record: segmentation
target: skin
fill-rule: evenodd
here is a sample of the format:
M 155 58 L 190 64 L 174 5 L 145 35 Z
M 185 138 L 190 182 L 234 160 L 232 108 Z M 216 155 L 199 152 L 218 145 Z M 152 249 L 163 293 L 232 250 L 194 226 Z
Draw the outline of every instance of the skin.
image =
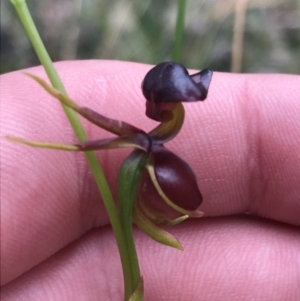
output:
M 136 229 L 136 239 L 141 268 L 145 283 L 145 300 L 286 300 L 297 301 L 300 295 L 300 109 L 300 77 L 289 75 L 235 75 L 215 72 L 207 98 L 204 102 L 186 104 L 186 119 L 182 132 L 167 146 L 188 162 L 195 172 L 204 200 L 201 208 L 206 217 L 185 222 L 167 229 L 180 240 L 186 250 L 182 252 L 157 244 Z M 32 148 L 7 141 L 3 135 L 12 135 L 34 140 L 74 144 L 76 140 L 58 101 L 49 96 L 35 82 L 18 71 L 1 76 L 1 266 L 2 300 L 122 300 L 123 285 L 121 267 L 116 245 L 101 198 L 85 162 L 84 154 Z M 111 61 L 57 62 L 56 67 L 70 96 L 79 103 L 92 108 L 109 117 L 120 119 L 147 130 L 152 129 L 157 123 L 145 117 L 145 101 L 139 86 L 150 65 Z M 98 151 L 98 156 L 114 192 L 118 169 L 129 150 Z M 107 132 L 82 120 L 90 139 L 112 137 Z M 41 66 L 25 70 L 46 79 Z M 246 211 L 252 212 L 252 216 L 240 215 Z

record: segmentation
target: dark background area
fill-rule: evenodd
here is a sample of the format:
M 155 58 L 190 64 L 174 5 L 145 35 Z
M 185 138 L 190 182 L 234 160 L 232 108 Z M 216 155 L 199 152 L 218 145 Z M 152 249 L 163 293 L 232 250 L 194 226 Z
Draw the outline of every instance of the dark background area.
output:
M 159 0 L 63 0 L 41 1 L 26 0 L 47 49 L 53 61 L 80 59 L 110 59 L 125 60 L 155 64 L 164 61 L 171 60 L 177 9 L 177 1 L 167 0 L 163 1 Z M 300 0 L 248 0 L 245 18 L 243 53 L 240 72 L 267 73 L 271 72 L 300 74 Z M 195 0 L 188 0 L 187 4 L 181 62 L 188 68 L 202 69 L 206 67 L 219 71 L 231 71 L 233 32 L 234 25 L 236 0 L 211 0 L 207 1 Z M 1 73 L 7 72 L 40 64 L 23 29 L 11 3 L 7 0 L 1 0 Z

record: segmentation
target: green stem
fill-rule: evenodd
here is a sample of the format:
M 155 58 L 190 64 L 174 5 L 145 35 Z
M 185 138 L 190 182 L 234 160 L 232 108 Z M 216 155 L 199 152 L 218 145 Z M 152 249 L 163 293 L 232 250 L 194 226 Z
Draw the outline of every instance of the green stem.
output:
M 113 197 L 101 167 L 94 152 L 85 152 L 86 159 L 95 179 L 106 208 L 118 246 L 122 264 L 125 290 L 125 295 L 130 295 L 132 291 L 128 292 L 131 288 L 131 284 L 128 284 L 128 279 L 132 278 L 131 272 L 130 259 L 123 229 Z M 25 0 L 11 0 L 19 16 L 41 63 L 44 67 L 47 74 L 54 88 L 64 93 L 66 93 L 65 89 L 57 73 L 46 49 L 40 37 L 29 11 Z M 88 138 L 82 125 L 81 124 L 77 115 L 73 110 L 63 105 L 63 108 L 79 141 L 86 141 Z
M 172 55 L 172 60 L 175 62 L 180 62 L 181 54 L 182 43 L 183 37 L 185 16 L 186 6 L 186 0 L 178 0 L 177 9 L 177 16 L 175 34 L 175 38 Z

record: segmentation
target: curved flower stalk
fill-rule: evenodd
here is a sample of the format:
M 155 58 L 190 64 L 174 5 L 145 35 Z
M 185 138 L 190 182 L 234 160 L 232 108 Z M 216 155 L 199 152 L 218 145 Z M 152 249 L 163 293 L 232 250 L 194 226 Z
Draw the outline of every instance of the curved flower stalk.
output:
M 139 271 L 138 263 L 132 233 L 132 218 L 138 227 L 155 240 L 163 244 L 182 250 L 183 248 L 175 237 L 158 227 L 159 224 L 165 224 L 174 225 L 190 217 L 200 217 L 204 214 L 198 209 L 202 202 L 202 196 L 197 184 L 196 178 L 190 166 L 183 160 L 165 147 L 164 144 L 172 139 L 179 133 L 184 121 L 184 110 L 182 102 L 193 102 L 206 99 L 213 71 L 206 69 L 190 76 L 187 70 L 181 65 L 171 62 L 166 62 L 156 66 L 147 73 L 142 84 L 142 90 L 146 100 L 146 116 L 161 123 L 148 133 L 125 122 L 108 118 L 88 108 L 79 106 L 75 101 L 49 85 L 39 77 L 27 74 L 36 81 L 49 93 L 61 102 L 75 111 L 96 125 L 116 135 L 116 137 L 112 138 L 81 142 L 71 145 L 37 142 L 14 137 L 7 137 L 11 140 L 33 146 L 73 151 L 83 151 L 130 147 L 135 150 L 126 158 L 120 169 L 118 181 L 118 198 L 120 210 L 120 216 L 126 238 L 130 260 L 131 270 Z M 132 286 L 138 296 L 142 290 L 142 279 L 139 272 L 131 275 Z

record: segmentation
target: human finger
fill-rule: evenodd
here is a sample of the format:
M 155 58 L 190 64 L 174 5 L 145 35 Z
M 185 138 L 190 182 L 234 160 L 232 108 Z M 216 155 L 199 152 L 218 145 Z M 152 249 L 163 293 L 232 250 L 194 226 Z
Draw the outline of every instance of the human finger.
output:
M 215 73 L 206 102 L 186 106 L 186 121 L 181 133 L 168 146 L 187 161 L 195 171 L 204 199 L 202 209 L 207 216 L 234 214 L 247 211 L 288 223 L 299 224 L 300 209 L 299 196 L 299 132 L 300 128 L 298 114 L 299 77 L 275 75 L 236 75 Z M 2 135 L 1 152 L 2 233 L 3 283 L 7 282 L 43 260 L 94 227 L 107 224 L 108 218 L 98 192 L 82 154 L 36 149 L 7 142 Z M 130 63 L 105 61 L 87 61 L 83 62 L 63 62 L 56 65 L 70 96 L 80 103 L 92 108 L 112 118 L 124 120 L 149 131 L 155 124 L 144 116 L 144 101 L 140 88 L 141 80 L 151 66 Z M 1 82 L 1 111 L 2 133 L 40 141 L 71 142 L 76 140 L 59 103 L 31 80 L 18 72 L 3 76 Z M 114 192 L 119 166 L 128 151 L 99 151 L 98 156 Z M 84 125 L 91 139 L 108 137 L 107 133 L 83 120 Z M 28 71 L 46 78 L 42 69 L 38 67 Z M 19 258 L 19 263 L 15 265 L 15 258 Z
M 243 217 L 220 218 L 204 219 L 200 222 L 194 221 L 186 222 L 172 228 L 172 233 L 178 237 L 186 248 L 183 252 L 160 245 L 151 240 L 139 231 L 135 232 L 137 247 L 145 289 L 145 300 L 161 300 L 165 298 L 176 301 L 187 300 L 207 300 L 211 301 L 232 300 L 268 300 L 279 301 L 284 300 L 297 301 L 300 293 L 300 275 L 299 262 L 300 234 L 296 227 L 278 223 Z M 111 229 L 107 227 L 92 231 L 17 279 L 2 288 L 2 300 L 72 300 L 121 300 L 123 293 L 122 273 L 117 249 Z

